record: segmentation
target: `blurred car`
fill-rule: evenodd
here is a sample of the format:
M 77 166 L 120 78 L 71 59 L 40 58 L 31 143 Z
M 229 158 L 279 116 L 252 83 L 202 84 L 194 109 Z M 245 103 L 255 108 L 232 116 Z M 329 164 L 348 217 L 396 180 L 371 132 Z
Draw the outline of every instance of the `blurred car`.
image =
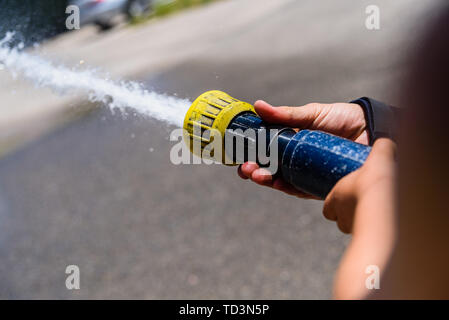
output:
M 83 25 L 94 23 L 101 27 L 103 29 L 110 29 L 115 23 L 115 18 L 123 13 L 130 19 L 140 17 L 146 15 L 151 11 L 153 0 L 70 0 L 69 4 L 78 6 L 80 10 L 80 24 Z

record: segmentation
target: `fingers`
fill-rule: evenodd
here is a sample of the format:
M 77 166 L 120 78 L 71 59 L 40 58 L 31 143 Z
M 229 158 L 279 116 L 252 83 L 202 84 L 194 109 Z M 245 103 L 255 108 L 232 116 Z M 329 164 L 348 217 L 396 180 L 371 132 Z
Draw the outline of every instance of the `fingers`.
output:
M 361 144 L 367 145 L 369 144 L 369 140 L 368 133 L 366 130 L 363 130 L 363 131 L 354 141 Z
M 279 178 L 274 181 L 273 182 L 272 187 L 277 190 L 284 192 L 290 195 L 305 196 L 306 196 L 306 194 L 299 191 L 291 185 L 280 178 Z
M 311 126 L 318 115 L 320 104 L 308 104 L 304 106 L 298 107 L 290 107 L 284 106 L 278 107 L 274 107 L 266 102 L 259 99 L 254 105 L 256 111 L 260 117 L 269 123 L 277 124 L 281 124 L 293 127 L 307 128 Z
M 259 167 L 256 163 L 252 162 L 247 162 L 239 166 L 239 176 L 241 172 L 242 175 L 241 175 L 243 179 L 247 179 L 251 178 L 252 174 L 255 170 L 259 168 Z
M 268 186 L 272 186 L 274 182 L 274 178 L 268 170 L 261 168 L 260 168 L 253 171 L 251 176 L 251 180 L 260 185 Z
M 238 174 L 241 178 L 245 180 L 249 179 L 249 177 L 248 177 L 244 174 L 242 170 L 242 166 L 240 165 L 238 168 Z
M 242 178 L 246 179 L 250 179 L 256 183 L 262 185 L 267 186 L 271 186 L 273 182 L 273 178 L 271 174 L 268 170 L 259 168 L 259 167 L 256 163 L 252 162 L 246 162 L 240 166 L 238 171 L 240 176 L 244 176 Z
M 356 204 L 356 199 L 354 194 L 354 190 L 356 187 L 357 172 L 353 172 L 340 180 L 334 187 L 328 195 L 325 200 L 323 208 L 323 214 L 326 219 L 337 222 L 338 228 L 344 233 L 351 233 L 353 224 L 354 213 Z
M 319 200 L 319 198 L 308 194 L 298 190 L 294 187 L 285 181 L 281 178 L 274 178 L 268 170 L 259 167 L 256 163 L 252 162 L 248 162 L 239 166 L 238 173 L 241 178 L 246 180 L 250 179 L 254 182 L 260 185 L 270 187 L 288 194 L 291 195 L 306 199 L 314 199 Z
M 338 214 L 336 219 L 335 221 L 339 230 L 343 233 L 347 234 L 351 234 L 353 229 L 354 213 L 354 211 L 347 210 L 349 211 L 345 211 Z
M 277 179 L 273 181 L 272 186 L 275 189 L 284 192 L 284 193 L 304 199 L 309 199 L 320 200 L 319 198 L 306 193 L 298 190 L 290 184 L 286 182 L 281 178 L 277 178 Z

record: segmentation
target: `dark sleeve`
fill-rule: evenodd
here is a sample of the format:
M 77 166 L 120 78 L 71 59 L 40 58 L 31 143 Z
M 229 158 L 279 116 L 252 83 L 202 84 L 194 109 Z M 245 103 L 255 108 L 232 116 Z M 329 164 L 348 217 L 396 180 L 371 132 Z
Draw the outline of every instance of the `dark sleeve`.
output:
M 390 106 L 374 99 L 366 97 L 363 97 L 350 102 L 360 105 L 364 112 L 369 139 L 369 145 L 373 145 L 375 140 L 382 137 L 386 137 L 395 140 L 397 130 L 399 123 L 399 114 L 400 108 Z

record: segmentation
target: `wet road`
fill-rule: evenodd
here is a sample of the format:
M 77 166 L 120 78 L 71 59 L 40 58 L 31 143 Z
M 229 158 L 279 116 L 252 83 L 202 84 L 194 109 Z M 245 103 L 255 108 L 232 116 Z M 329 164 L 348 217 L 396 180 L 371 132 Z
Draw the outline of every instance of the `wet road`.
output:
M 0 298 L 250 298 L 330 298 L 332 277 L 349 237 L 342 235 L 333 224 L 321 217 L 321 202 L 297 199 L 239 180 L 234 168 L 215 165 L 173 165 L 168 158 L 173 143 L 167 139 L 172 128 L 152 120 L 134 116 L 123 117 L 98 108 L 88 116 L 40 139 L 0 161 Z M 363 27 L 364 5 L 331 6 L 325 13 L 315 8 L 313 1 L 302 3 L 286 1 L 286 7 L 276 11 L 268 20 L 242 28 L 209 47 L 209 51 L 195 58 L 190 58 L 155 75 L 146 76 L 144 80 L 158 91 L 166 91 L 191 98 L 208 89 L 222 89 L 250 102 L 260 97 L 277 104 L 300 104 L 312 101 L 346 101 L 364 94 L 395 103 L 397 86 L 406 69 L 403 57 L 405 44 L 410 44 L 409 25 L 394 18 L 401 8 L 397 5 L 385 10 L 385 31 L 371 34 Z M 65 286 L 65 267 L 72 264 L 79 266 L 81 274 L 81 290 L 68 291 Z M 405 22 L 426 10 L 416 8 L 403 13 Z M 333 29 L 326 18 L 330 15 L 341 23 Z M 318 37 L 335 30 L 334 37 Z M 229 55 L 223 48 L 237 48 Z

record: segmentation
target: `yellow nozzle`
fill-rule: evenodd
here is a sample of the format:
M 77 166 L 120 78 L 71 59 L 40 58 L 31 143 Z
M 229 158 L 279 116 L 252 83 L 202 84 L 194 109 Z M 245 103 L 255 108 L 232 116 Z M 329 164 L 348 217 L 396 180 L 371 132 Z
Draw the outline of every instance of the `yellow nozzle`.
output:
M 185 118 L 183 127 L 184 129 L 184 140 L 191 152 L 200 157 L 203 157 L 205 153 L 203 152 L 206 146 L 210 145 L 216 135 L 210 134 L 214 131 L 219 133 L 221 138 L 224 139 L 226 130 L 233 119 L 238 115 L 244 112 L 251 112 L 256 113 L 252 105 L 242 101 L 233 98 L 227 94 L 218 90 L 214 90 L 203 93 L 195 100 L 187 112 Z M 222 156 L 221 163 L 234 165 L 231 160 L 227 158 L 224 148 L 224 141 L 221 141 L 222 151 Z M 201 148 L 194 148 L 195 145 L 199 145 Z

